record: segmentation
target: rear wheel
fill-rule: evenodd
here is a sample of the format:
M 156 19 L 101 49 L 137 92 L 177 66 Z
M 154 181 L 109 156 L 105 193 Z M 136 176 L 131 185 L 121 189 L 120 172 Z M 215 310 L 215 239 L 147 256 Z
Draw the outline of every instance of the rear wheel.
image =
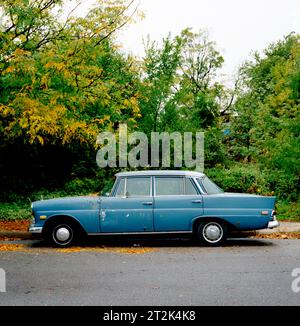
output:
M 225 241 L 227 236 L 227 228 L 225 224 L 221 222 L 212 220 L 210 221 L 206 221 L 199 224 L 197 232 L 197 237 L 200 241 L 206 245 L 213 246 L 218 246 L 222 245 Z
M 63 222 L 61 223 L 57 223 L 53 225 L 49 228 L 48 235 L 48 240 L 56 247 L 66 247 L 71 246 L 74 242 L 76 235 L 76 230 L 72 223 L 67 222 Z

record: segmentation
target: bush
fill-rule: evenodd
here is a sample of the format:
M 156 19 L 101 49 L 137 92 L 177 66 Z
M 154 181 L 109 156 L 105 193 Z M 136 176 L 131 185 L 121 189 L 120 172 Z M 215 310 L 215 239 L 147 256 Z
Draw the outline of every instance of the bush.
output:
M 76 178 L 66 183 L 63 188 L 55 189 L 48 189 L 44 188 L 27 195 L 18 195 L 13 192 L 5 197 L 8 199 L 4 202 L 0 203 L 0 220 L 7 220 L 28 219 L 32 218 L 30 207 L 30 203 L 34 201 L 71 196 L 75 196 L 95 194 L 109 192 L 113 184 L 113 177 L 103 177 L 100 172 L 98 177 L 90 178 L 81 178 L 83 179 Z
M 217 167 L 207 170 L 206 174 L 221 187 L 225 191 L 230 192 L 234 192 L 253 193 L 265 195 L 273 195 L 273 193 L 269 188 L 267 183 L 267 179 L 265 173 L 259 170 L 257 166 L 252 164 L 244 165 L 238 164 L 228 169 Z
M 69 194 L 84 195 L 91 193 L 98 193 L 101 189 L 100 183 L 98 179 L 96 178 L 91 179 L 89 178 L 85 178 L 81 179 L 77 178 L 70 181 L 65 184 L 64 191 Z
M 276 205 L 277 218 L 280 220 L 287 220 L 297 222 L 295 221 L 300 222 L 300 201 L 294 202 L 293 203 L 286 201 L 278 201 L 278 203 Z
M 299 187 L 299 178 L 294 175 L 290 175 L 279 170 L 274 170 L 270 171 L 270 169 L 268 172 L 267 179 L 269 187 L 276 195 L 279 199 L 292 201 L 296 201 L 298 200 L 299 192 L 297 188 Z
M 30 206 L 29 202 L 26 204 L 6 203 L 0 203 L 0 220 L 25 220 L 30 219 L 32 218 Z

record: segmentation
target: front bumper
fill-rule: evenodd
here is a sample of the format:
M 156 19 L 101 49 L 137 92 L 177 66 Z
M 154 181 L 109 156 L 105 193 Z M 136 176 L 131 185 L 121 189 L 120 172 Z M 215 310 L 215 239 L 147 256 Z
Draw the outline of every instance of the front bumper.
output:
M 33 224 L 32 223 L 29 227 L 28 232 L 29 232 L 33 234 L 41 234 L 43 229 L 43 227 L 37 227 Z
M 276 220 L 274 220 L 268 223 L 268 228 L 271 229 L 278 227 L 280 225 L 278 221 Z

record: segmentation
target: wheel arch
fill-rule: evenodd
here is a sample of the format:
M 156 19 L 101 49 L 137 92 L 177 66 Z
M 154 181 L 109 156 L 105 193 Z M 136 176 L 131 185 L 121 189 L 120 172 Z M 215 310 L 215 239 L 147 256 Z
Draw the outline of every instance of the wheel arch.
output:
M 204 216 L 206 217 L 201 216 L 196 218 L 195 218 L 192 223 L 192 230 L 193 234 L 196 234 L 198 229 L 198 227 L 201 223 L 206 222 L 214 221 L 217 222 L 222 223 L 227 226 L 228 231 L 232 231 L 236 230 L 235 226 L 231 223 L 224 219 L 219 217 L 209 216 Z
M 51 226 L 55 224 L 57 222 L 63 222 L 67 223 L 68 222 L 72 224 L 81 234 L 87 235 L 87 233 L 84 229 L 81 223 L 73 216 L 65 214 L 58 214 L 56 215 L 50 216 L 45 222 L 43 229 L 43 235 L 45 236 L 48 232 Z

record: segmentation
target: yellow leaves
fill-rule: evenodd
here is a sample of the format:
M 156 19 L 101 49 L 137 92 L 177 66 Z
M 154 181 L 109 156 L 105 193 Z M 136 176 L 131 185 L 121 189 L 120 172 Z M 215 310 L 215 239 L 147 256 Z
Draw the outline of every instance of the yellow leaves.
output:
M 126 108 L 131 106 L 130 101 L 127 99 L 125 99 L 123 103 L 123 104 Z
M 21 42 L 25 42 L 26 40 L 26 36 L 23 34 L 18 37 Z
M 66 109 L 60 105 L 50 105 L 48 106 L 42 103 L 38 100 L 22 96 L 17 96 L 13 103 L 15 119 L 9 122 L 5 129 L 6 134 L 14 133 L 14 135 L 26 134 L 28 142 L 32 143 L 36 141 L 44 146 L 45 139 L 45 135 L 58 136 L 61 131 L 61 127 L 60 122 L 65 115 Z M 2 106 L 1 114 L 9 109 Z
M 42 136 L 38 135 L 36 135 L 37 140 L 38 140 L 41 145 L 44 145 L 44 140 Z
M 127 108 L 131 109 L 133 116 L 138 118 L 141 117 L 140 109 L 137 97 L 137 95 L 133 96 L 128 99 L 125 99 L 123 102 L 124 107 Z
M 45 63 L 45 68 L 49 69 L 52 68 L 57 70 L 60 71 L 63 69 L 64 69 L 65 65 L 63 62 L 59 62 L 52 61 L 48 62 L 46 65 Z
M 20 118 L 19 121 L 19 125 L 22 129 L 26 129 L 29 125 L 29 123 L 28 119 L 24 116 Z
M 99 246 L 95 247 L 74 247 L 58 249 L 55 251 L 62 253 L 67 253 L 88 252 L 100 252 L 105 253 L 110 252 L 108 253 L 126 254 L 135 255 L 140 254 L 144 254 L 149 253 L 155 251 L 155 249 L 153 248 L 139 247 L 129 247 L 131 248 L 123 247 L 110 247 Z
M 253 237 L 253 238 L 266 239 L 300 239 L 300 233 L 298 232 L 278 232 L 274 233 L 256 233 Z
M 0 251 L 20 251 L 24 250 L 26 246 L 22 244 L 10 244 L 6 243 L 4 244 L 0 244 Z
M 48 84 L 50 80 L 50 78 L 49 74 L 44 74 L 41 79 L 41 83 L 40 81 L 41 86 L 43 89 L 47 89 L 48 88 Z
M 12 66 L 9 66 L 4 72 L 4 74 L 7 74 L 12 72 L 16 69 Z
M 27 56 L 31 55 L 31 52 L 29 51 L 24 50 L 20 48 L 18 48 L 14 51 L 13 56 L 14 58 L 18 58 L 20 57 Z
M 98 123 L 101 125 L 103 125 L 107 122 L 109 122 L 111 117 L 108 115 L 106 115 L 102 118 L 96 118 L 92 121 Z
M 158 250 L 154 248 L 144 247 L 110 247 L 100 246 L 82 247 L 76 246 L 78 247 L 60 248 L 56 249 L 46 248 L 41 249 L 39 248 L 31 247 L 30 245 L 20 244 L 2 243 L 0 246 L 0 252 L 3 251 L 5 252 L 10 251 L 35 252 L 44 253 L 48 253 L 50 249 L 52 253 L 53 252 L 62 253 L 70 254 L 68 253 L 89 252 L 105 253 L 120 254 L 138 255 L 150 253 Z
M 74 119 L 70 119 L 70 117 L 67 121 L 63 122 L 64 128 L 63 127 L 62 143 L 64 144 L 69 143 L 74 140 L 78 141 L 81 143 L 86 143 L 96 138 L 98 131 L 98 129 L 84 121 L 77 121 Z
M 0 114 L 2 117 L 6 117 L 10 115 L 15 115 L 15 111 L 12 107 L 4 105 L 0 103 Z

